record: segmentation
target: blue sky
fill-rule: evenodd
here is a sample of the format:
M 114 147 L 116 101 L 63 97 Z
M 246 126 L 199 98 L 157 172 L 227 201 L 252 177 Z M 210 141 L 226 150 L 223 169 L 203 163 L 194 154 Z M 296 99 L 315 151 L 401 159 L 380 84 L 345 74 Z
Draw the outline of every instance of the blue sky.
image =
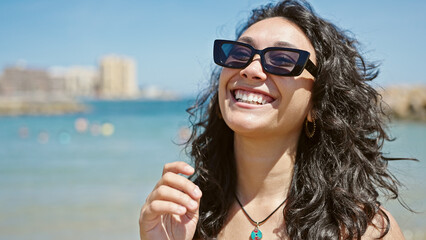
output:
M 45 68 L 53 66 L 66 66 L 83 65 L 96 66 L 100 57 L 107 54 L 114 54 L 130 56 L 136 60 L 138 68 L 138 80 L 141 86 L 155 85 L 164 88 L 192 95 L 202 88 L 213 66 L 212 56 L 212 41 L 217 38 L 235 39 L 235 29 L 239 22 L 244 21 L 252 8 L 270 2 L 263 0 L 122 0 L 104 0 L 100 1 L 82 0 L 69 1 L 59 0 L 0 0 L 0 68 L 25 60 L 28 67 Z M 310 2 L 318 14 L 344 29 L 351 31 L 361 42 L 368 58 L 382 62 L 381 73 L 377 81 L 378 85 L 409 84 L 426 83 L 425 65 L 426 47 L 426 1 L 416 0 L 397 2 L 382 0 L 362 0 L 352 1 L 312 0 Z

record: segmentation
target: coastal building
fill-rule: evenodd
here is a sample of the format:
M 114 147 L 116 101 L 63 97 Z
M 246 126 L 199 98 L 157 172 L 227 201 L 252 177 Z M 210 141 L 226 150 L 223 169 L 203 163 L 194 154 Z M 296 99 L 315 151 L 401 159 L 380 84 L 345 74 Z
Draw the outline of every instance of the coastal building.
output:
M 75 66 L 67 69 L 64 75 L 64 88 L 67 94 L 72 97 L 92 97 L 96 96 L 96 92 L 99 78 L 98 70 L 92 67 L 80 66 Z
M 2 96 L 25 97 L 41 97 L 49 95 L 63 94 L 63 87 L 64 83 L 63 80 L 59 79 L 52 78 L 46 70 L 42 69 L 31 68 L 27 68 L 23 66 L 14 66 L 10 67 L 6 67 L 3 72 L 1 83 L 0 93 Z
M 175 100 L 179 99 L 179 95 L 174 92 L 169 90 L 167 90 L 154 86 L 148 86 L 141 89 L 140 94 L 141 98 L 145 99 L 149 99 L 168 100 Z
M 2 95 L 3 91 L 3 74 L 1 71 L 0 76 L 0 97 Z
M 122 57 L 114 55 L 109 55 L 101 58 L 99 72 L 100 70 L 99 92 L 101 97 L 106 98 L 132 98 L 138 96 L 138 86 L 136 78 L 136 65 L 134 60 L 126 57 Z

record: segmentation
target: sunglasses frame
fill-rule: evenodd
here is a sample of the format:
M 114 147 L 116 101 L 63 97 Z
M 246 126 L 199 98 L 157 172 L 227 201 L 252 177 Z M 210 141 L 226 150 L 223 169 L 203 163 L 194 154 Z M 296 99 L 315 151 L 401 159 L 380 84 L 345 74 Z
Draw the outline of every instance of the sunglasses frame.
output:
M 238 69 L 243 69 L 250 65 L 255 55 L 258 54 L 260 55 L 261 64 L 263 69 L 267 72 L 271 74 L 282 76 L 297 76 L 303 72 L 304 68 L 316 78 L 318 73 L 317 67 L 315 65 L 309 58 L 310 54 L 309 52 L 303 50 L 291 48 L 277 47 L 269 47 L 262 50 L 256 49 L 249 44 L 236 41 L 218 39 L 214 41 L 214 62 L 218 65 L 224 67 Z M 265 54 L 270 51 L 275 51 L 273 50 L 289 51 L 298 53 L 299 57 L 294 67 L 291 72 L 285 73 L 277 73 L 269 69 L 269 65 L 266 63 Z M 233 44 L 243 46 L 249 48 L 251 51 L 251 55 L 249 59 L 245 64 L 240 67 L 230 67 L 220 60 L 224 60 L 222 46 L 224 44 Z

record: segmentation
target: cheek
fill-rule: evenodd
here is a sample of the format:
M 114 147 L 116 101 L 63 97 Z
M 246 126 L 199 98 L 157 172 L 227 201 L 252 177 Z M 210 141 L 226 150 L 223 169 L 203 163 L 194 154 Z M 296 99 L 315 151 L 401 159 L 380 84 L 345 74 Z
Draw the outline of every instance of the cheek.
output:
M 306 78 L 299 76 L 298 78 L 290 79 L 287 80 L 283 82 L 282 81 L 280 82 L 284 84 L 279 84 L 278 88 L 279 88 L 282 93 L 283 91 L 283 95 L 290 95 L 294 97 L 301 97 L 303 98 L 310 97 L 314 82 L 314 80 L 310 78 Z
M 224 104 L 226 93 L 226 84 L 221 74 L 219 79 L 218 90 L 219 106 L 222 114 L 224 114 Z
M 280 90 L 282 94 L 282 101 L 280 105 L 280 113 L 284 119 L 288 120 L 289 117 L 293 119 L 296 123 L 297 122 L 304 119 L 311 108 L 311 97 L 312 95 L 313 79 L 300 78 L 296 79 L 293 79 L 285 84 L 279 86 Z
M 230 99 L 227 99 L 228 89 L 228 84 L 230 84 L 230 79 L 235 75 L 237 71 L 235 69 L 231 69 L 223 68 L 219 78 L 218 91 L 219 100 L 219 104 L 222 114 L 224 114 L 225 101 Z

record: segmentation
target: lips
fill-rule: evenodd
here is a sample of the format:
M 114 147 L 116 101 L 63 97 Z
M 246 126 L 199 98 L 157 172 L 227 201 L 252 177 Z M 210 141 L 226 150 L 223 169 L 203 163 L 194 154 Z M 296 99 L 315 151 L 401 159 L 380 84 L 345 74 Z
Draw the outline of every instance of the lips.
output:
M 258 92 L 254 92 L 245 90 L 238 89 L 233 91 L 232 92 L 233 96 L 237 102 L 241 102 L 249 104 L 258 105 L 264 105 L 273 102 L 275 99 L 267 95 Z

